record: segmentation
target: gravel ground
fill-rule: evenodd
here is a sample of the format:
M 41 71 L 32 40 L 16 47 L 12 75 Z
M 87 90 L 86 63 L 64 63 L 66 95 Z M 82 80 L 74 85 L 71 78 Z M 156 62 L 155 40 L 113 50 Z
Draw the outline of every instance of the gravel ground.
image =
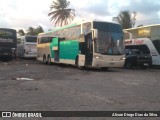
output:
M 160 69 L 131 69 L 111 68 L 105 71 L 97 69 L 92 69 L 80 70 L 73 66 L 65 65 L 46 65 L 36 60 L 15 60 L 8 62 L 0 62 L 0 111 L 156 111 L 160 111 Z M 132 119 L 139 120 L 160 120 L 157 118 L 36 118 L 32 120 L 69 120 L 100 120 L 128 120 Z M 9 118 L 12 120 L 23 119 L 21 118 Z M 29 120 L 32 118 L 22 118 L 25 119 Z M 27 81 L 26 78 L 31 78 Z M 5 120 L 1 118 L 0 119 Z

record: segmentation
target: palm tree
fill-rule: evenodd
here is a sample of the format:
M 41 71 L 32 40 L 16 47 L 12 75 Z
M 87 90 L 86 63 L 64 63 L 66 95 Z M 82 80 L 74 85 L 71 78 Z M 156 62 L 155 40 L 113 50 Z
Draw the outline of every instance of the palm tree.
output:
M 50 20 L 54 22 L 53 23 L 56 25 L 54 26 L 60 26 L 69 24 L 74 18 L 75 16 L 75 10 L 70 8 L 68 8 L 70 3 L 69 1 L 65 0 L 56 0 L 58 1 L 53 1 L 50 7 L 50 11 L 52 11 L 47 15 L 51 17 Z
M 122 25 L 123 29 L 125 29 L 134 27 L 136 19 L 136 12 L 133 12 L 133 15 L 132 17 L 132 13 L 131 13 L 128 11 L 121 11 L 117 17 L 113 17 L 113 21 L 117 22 Z
M 40 33 L 44 32 L 43 28 L 40 26 L 39 26 L 35 28 L 33 27 L 29 27 L 26 34 L 29 35 L 38 35 Z

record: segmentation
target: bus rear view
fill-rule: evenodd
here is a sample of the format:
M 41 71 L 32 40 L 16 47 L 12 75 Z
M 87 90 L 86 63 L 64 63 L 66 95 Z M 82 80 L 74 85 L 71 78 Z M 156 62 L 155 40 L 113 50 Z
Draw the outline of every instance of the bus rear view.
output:
M 16 55 L 17 41 L 17 37 L 16 30 L 12 29 L 2 28 L 0 28 L 0 60 L 4 61 L 8 61 L 13 60 L 11 59 L 16 57 Z
M 22 58 L 36 58 L 37 56 L 37 50 L 36 46 L 37 42 L 37 36 L 23 36 L 19 38 L 18 39 L 17 52 L 19 57 Z

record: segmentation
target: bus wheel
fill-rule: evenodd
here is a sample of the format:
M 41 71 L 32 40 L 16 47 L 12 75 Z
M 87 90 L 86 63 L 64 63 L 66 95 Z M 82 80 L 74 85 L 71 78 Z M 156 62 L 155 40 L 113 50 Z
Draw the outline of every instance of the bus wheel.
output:
M 47 64 L 46 56 L 44 54 L 43 59 L 43 63 L 46 64 Z
M 52 57 L 48 56 L 47 61 L 50 66 L 51 64 L 51 58 Z
M 101 70 L 105 70 L 104 71 L 108 70 L 108 67 L 101 67 Z

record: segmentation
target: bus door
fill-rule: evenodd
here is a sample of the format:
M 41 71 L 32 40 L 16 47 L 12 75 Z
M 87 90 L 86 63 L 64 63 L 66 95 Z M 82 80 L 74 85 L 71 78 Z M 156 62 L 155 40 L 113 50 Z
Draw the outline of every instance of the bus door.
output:
M 86 63 L 85 64 L 90 66 L 91 64 L 92 66 L 93 54 L 93 47 L 92 34 L 90 33 L 85 36 L 86 50 L 86 55 L 85 53 L 86 58 L 84 59 L 86 59 Z
M 54 58 L 54 62 L 59 62 L 59 38 L 54 38 L 52 39 L 53 41 L 53 45 L 52 49 L 53 51 L 52 50 Z

